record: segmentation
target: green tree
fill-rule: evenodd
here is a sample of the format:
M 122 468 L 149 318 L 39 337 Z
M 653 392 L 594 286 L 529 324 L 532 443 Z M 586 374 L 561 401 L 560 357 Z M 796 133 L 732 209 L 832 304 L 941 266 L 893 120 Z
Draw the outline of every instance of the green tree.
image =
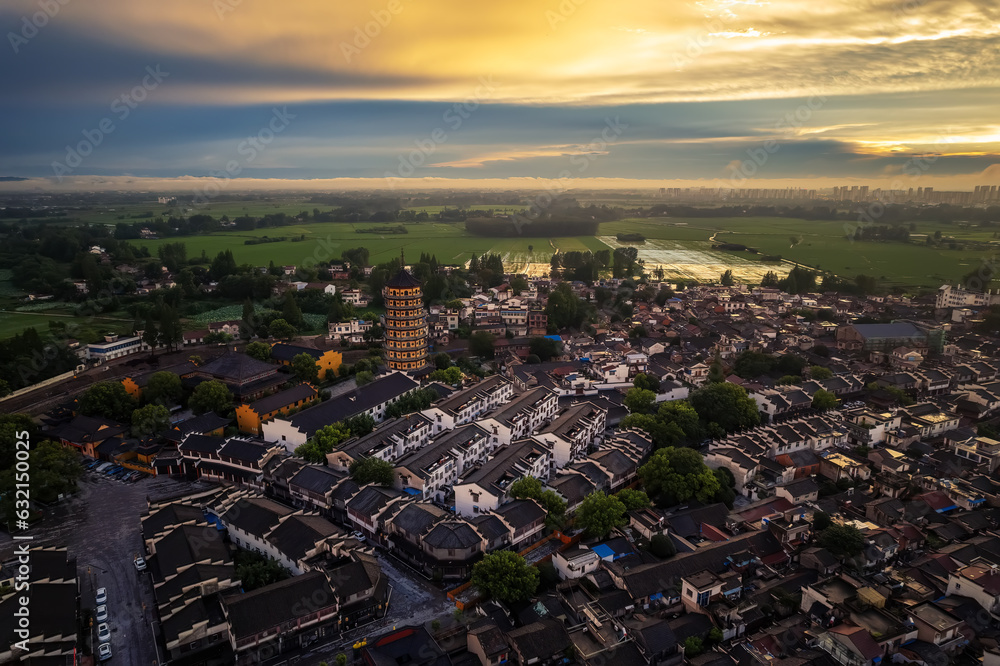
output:
M 77 406 L 79 413 L 89 416 L 105 418 L 124 423 L 130 421 L 133 410 L 137 407 L 136 401 L 119 381 L 103 381 L 92 385 L 79 396 Z
M 355 376 L 355 381 L 358 386 L 363 386 L 372 383 L 374 380 L 374 376 L 372 372 L 368 371 L 358 372 Z
M 756 402 L 748 396 L 746 390 L 735 384 L 725 382 L 708 385 L 693 392 L 689 397 L 689 402 L 698 414 L 703 423 L 708 424 L 714 423 L 725 431 L 730 432 L 759 425 L 760 416 Z
M 209 412 L 215 412 L 219 414 L 225 414 L 231 409 L 233 397 L 228 387 L 219 380 L 211 380 L 200 383 L 194 390 L 188 402 L 188 406 L 197 414 Z
M 823 410 L 833 409 L 837 407 L 840 401 L 834 394 L 821 388 L 813 396 L 812 406 L 814 409 Z
M 160 307 L 159 324 L 159 344 L 169 349 L 173 349 L 183 340 L 183 328 L 182 328 L 179 315 L 176 310 L 166 305 Z
M 561 529 L 565 522 L 565 516 L 568 506 L 566 502 L 554 491 L 549 489 L 543 491 L 537 499 L 546 512 L 546 525 L 554 529 Z
M 301 327 L 303 320 L 302 311 L 298 303 L 296 298 L 292 293 L 288 293 L 285 298 L 282 307 L 282 311 L 281 318 L 294 327 Z
M 585 305 L 573 291 L 572 286 L 565 282 L 560 282 L 549 295 L 545 311 L 548 317 L 549 325 L 557 331 L 561 331 L 568 328 L 579 328 L 586 316 L 587 312 Z
M 539 571 L 525 562 L 524 558 L 511 551 L 503 550 L 487 554 L 473 569 L 472 582 L 479 590 L 494 599 L 507 603 L 529 600 L 534 594 L 539 584 Z
M 177 374 L 169 371 L 157 371 L 147 380 L 147 384 L 143 391 L 143 396 L 147 402 L 163 405 L 169 405 L 178 403 L 183 395 L 183 387 L 181 379 Z
M 133 435 L 137 437 L 143 437 L 153 435 L 164 431 L 168 429 L 170 425 L 170 414 L 167 408 L 158 404 L 149 404 L 133 411 L 131 419 L 131 430 Z
M 294 326 L 284 319 L 280 318 L 272 321 L 269 326 L 268 330 L 271 337 L 282 339 L 290 339 L 294 338 L 297 332 Z
M 302 381 L 314 383 L 318 381 L 319 373 L 319 367 L 314 358 L 310 354 L 303 352 L 293 357 L 291 364 L 292 371 L 297 378 Z
M 704 647 L 702 639 L 696 636 L 689 636 L 683 643 L 685 658 L 689 659 L 698 656 L 704 651 Z
M 310 440 L 295 448 L 295 455 L 301 457 L 309 462 L 320 464 L 326 462 L 326 455 L 330 453 L 339 445 L 352 437 L 353 433 L 347 424 L 340 422 L 333 424 L 327 425 L 318 429 Z
M 445 352 L 438 352 L 434 357 L 434 361 L 436 369 L 440 370 L 444 370 L 452 366 L 451 356 Z
M 633 387 L 627 392 L 623 402 L 625 406 L 631 414 L 648 414 L 654 411 L 656 400 L 656 393 L 650 390 Z
M 244 591 L 252 591 L 291 577 L 291 572 L 274 559 L 252 551 L 237 548 L 234 558 L 236 575 L 241 582 Z
M 16 454 L 19 441 L 26 440 L 30 442 L 38 441 L 39 429 L 30 416 L 22 413 L 13 413 L 11 414 L 0 414 L 0 470 L 13 468 L 16 463 Z
M 772 370 L 773 364 L 773 359 L 769 356 L 760 352 L 748 351 L 739 355 L 736 360 L 733 371 L 738 376 L 745 379 L 753 379 L 767 374 Z
M 251 299 L 247 298 L 243 302 L 242 311 L 240 333 L 243 338 L 248 339 L 252 336 L 255 329 L 256 317 L 255 308 Z
M 508 494 L 515 499 L 527 499 L 525 498 L 540 499 L 542 492 L 542 487 L 541 483 L 537 478 L 530 476 L 525 476 L 512 483 L 508 489 Z
M 159 340 L 159 332 L 156 326 L 156 322 L 151 316 L 147 316 L 145 322 L 142 333 L 141 338 L 144 343 L 149 346 L 151 355 L 153 355 L 158 344 Z
M 719 354 L 717 351 L 714 358 L 710 365 L 707 379 L 710 384 L 716 384 L 724 382 L 726 377 L 725 371 Z
M 252 341 L 246 346 L 245 353 L 255 359 L 266 362 L 270 360 L 272 348 L 266 343 L 259 341 Z
M 338 653 L 336 656 L 336 666 L 347 666 L 348 659 L 345 653 Z
M 378 485 L 387 487 L 392 486 L 394 478 L 393 467 L 391 463 L 375 457 L 362 458 L 353 462 L 350 466 L 350 474 L 352 479 L 359 485 L 365 485 L 371 483 Z
M 491 333 L 487 331 L 477 331 L 472 333 L 469 339 L 469 348 L 472 355 L 481 357 L 485 359 L 492 359 L 495 355 L 494 345 L 495 341 L 495 336 Z
M 360 414 L 344 421 L 344 423 L 350 431 L 351 435 L 355 437 L 361 437 L 370 433 L 374 428 L 374 418 L 367 414 Z
M 816 542 L 818 546 L 825 548 L 837 557 L 851 557 L 861 553 L 865 544 L 864 535 L 855 527 L 833 524 L 821 531 Z
M 216 332 L 211 332 L 204 336 L 204 342 L 207 344 L 220 344 L 227 343 L 233 340 L 233 336 L 228 333 L 220 331 Z
M 822 511 L 818 511 L 813 514 L 813 530 L 817 533 L 821 532 L 829 527 L 833 524 L 829 515 Z
M 809 368 L 810 379 L 820 381 L 832 378 L 833 374 L 831 370 L 822 366 L 814 365 Z
M 529 345 L 529 353 L 537 356 L 541 362 L 546 362 L 562 353 L 562 344 L 560 341 L 545 337 L 538 336 L 530 338 Z
M 676 548 L 671 539 L 667 536 L 663 534 L 658 534 L 653 536 L 650 542 L 650 552 L 655 556 L 661 559 L 666 559 L 676 555 Z
M 57 501 L 59 494 L 75 492 L 77 480 L 83 471 L 79 455 L 75 450 L 48 440 L 40 442 L 29 451 L 27 463 L 30 470 L 29 488 L 32 500 L 48 503 Z M 12 466 L 0 471 L 0 521 L 11 527 L 15 526 L 17 494 L 18 483 L 24 483 L 24 478 L 18 479 L 15 475 L 17 470 Z
M 451 385 L 456 384 L 462 381 L 462 371 L 457 367 L 453 366 L 443 370 L 436 370 L 429 374 L 429 379 L 432 381 L 439 381 Z
M 615 495 L 623 504 L 627 511 L 637 510 L 646 508 L 650 506 L 650 501 L 648 496 L 644 491 L 628 488 L 624 488 Z
M 689 402 L 682 400 L 660 402 L 656 416 L 661 422 L 677 426 L 683 434 L 683 439 L 678 443 L 688 445 L 697 443 L 704 439 L 705 435 L 698 413 Z
M 720 284 L 725 287 L 731 287 L 734 283 L 734 279 L 732 270 L 728 269 L 721 274 L 720 280 Z
M 702 457 L 696 450 L 687 448 L 668 447 L 655 451 L 648 462 L 639 469 L 639 474 L 646 492 L 666 506 L 672 506 L 693 498 L 703 502 L 711 502 L 720 489 L 720 481 L 705 464 Z
M 633 386 L 636 388 L 647 390 L 653 392 L 654 394 L 658 394 L 660 390 L 660 381 L 655 376 L 642 373 L 638 373 L 634 379 Z
M 626 524 L 626 508 L 620 499 L 614 496 L 609 496 L 602 492 L 597 492 L 586 497 L 576 511 L 576 525 L 584 529 L 589 536 L 605 538 L 614 529 Z

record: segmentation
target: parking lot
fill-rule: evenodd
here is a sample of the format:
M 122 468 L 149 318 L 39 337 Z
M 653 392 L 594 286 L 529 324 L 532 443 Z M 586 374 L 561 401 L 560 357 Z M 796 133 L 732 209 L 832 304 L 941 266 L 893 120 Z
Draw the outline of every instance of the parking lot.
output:
M 179 481 L 163 477 L 146 477 L 134 483 L 124 483 L 88 470 L 80 479 L 78 493 L 50 510 L 44 519 L 27 532 L 34 537 L 33 546 L 66 546 L 76 558 L 81 585 L 81 608 L 94 610 L 96 589 L 103 587 L 107 589 L 113 663 L 137 665 L 158 663 L 150 622 L 155 619 L 152 587 L 148 574 L 136 572 L 132 559 L 142 551 L 139 517 L 146 506 L 146 496 L 154 499 L 206 487 L 202 484 Z M 6 560 L 12 558 L 14 545 L 10 536 L 4 533 L 0 538 L 0 558 Z M 96 620 L 92 630 L 92 647 L 96 652 Z

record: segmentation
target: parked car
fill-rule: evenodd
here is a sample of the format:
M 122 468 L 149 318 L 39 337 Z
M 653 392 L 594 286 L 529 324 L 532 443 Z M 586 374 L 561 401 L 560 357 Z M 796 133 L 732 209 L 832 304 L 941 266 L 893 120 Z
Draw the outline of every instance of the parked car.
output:
M 106 588 L 102 587 L 97 590 L 96 597 L 96 602 L 98 605 L 102 605 L 106 604 L 107 600 L 107 592 Z
M 363 532 L 359 531 L 355 531 L 350 534 L 354 538 L 358 541 L 362 543 L 366 542 L 366 537 Z
M 106 605 L 98 605 L 96 611 L 96 619 L 99 623 L 107 621 L 109 616 L 108 614 L 108 610 Z
M 109 643 L 104 643 L 99 646 L 98 651 L 99 660 L 102 662 L 110 660 L 112 656 L 112 652 L 111 647 Z
M 98 626 L 98 640 L 103 643 L 110 641 L 111 637 L 110 626 L 106 623 L 100 623 Z
M 140 572 L 145 571 L 147 567 L 146 563 L 143 557 L 140 556 L 135 558 L 134 563 L 136 570 Z

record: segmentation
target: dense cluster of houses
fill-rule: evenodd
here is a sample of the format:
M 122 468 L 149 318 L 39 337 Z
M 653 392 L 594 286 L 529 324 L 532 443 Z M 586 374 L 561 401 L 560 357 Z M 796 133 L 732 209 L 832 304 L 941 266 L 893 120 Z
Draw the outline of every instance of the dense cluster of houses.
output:
M 481 603 L 466 630 L 465 657 L 489 666 L 550 663 L 743 665 L 782 662 L 876 666 L 889 660 L 935 666 L 973 655 L 989 666 L 1000 666 L 1000 442 L 976 430 L 1000 416 L 1000 384 L 995 343 L 973 332 L 982 303 L 951 288 L 922 299 L 783 293 L 779 289 L 699 286 L 662 298 L 631 298 L 632 316 L 559 338 L 560 352 L 546 362 L 529 362 L 531 338 L 548 333 L 544 310 L 549 281 L 533 279 L 518 296 L 506 285 L 479 292 L 456 308 L 432 308 L 429 321 L 436 351 L 463 353 L 458 328 L 496 332 L 497 374 L 451 387 L 395 372 L 324 400 L 308 383 L 289 386 L 281 365 L 301 352 L 281 349 L 269 364 L 230 351 L 205 365 L 177 368 L 184 381 L 223 380 L 240 399 L 235 422 L 211 413 L 180 422 L 160 444 L 129 443 L 125 425 L 81 416 L 50 419 L 48 434 L 95 457 L 133 464 L 149 472 L 218 481 L 217 490 L 151 505 L 142 525 L 166 645 L 174 658 L 230 652 L 242 663 L 297 648 L 384 614 L 391 590 L 372 549 L 384 549 L 433 581 L 461 584 L 485 553 L 510 548 L 534 563 L 550 561 L 561 582 L 521 608 Z M 510 496 L 511 484 L 530 475 L 565 501 L 571 516 L 589 495 L 632 487 L 654 446 L 644 432 L 617 427 L 627 413 L 622 397 L 640 373 L 659 380 L 658 403 L 683 399 L 708 382 L 713 363 L 731 368 L 744 352 L 805 358 L 804 375 L 783 383 L 770 374 L 723 378 L 746 389 L 761 414 L 761 425 L 699 444 L 707 466 L 731 473 L 737 494 L 735 505 L 696 502 L 629 512 L 627 524 L 598 542 L 552 529 L 541 501 Z M 273 557 L 294 574 L 290 579 L 238 597 L 232 547 Z M 377 428 L 337 446 L 323 464 L 309 463 L 293 453 L 325 426 L 361 415 L 371 416 Z M 392 465 L 391 485 L 359 485 L 350 475 L 352 463 L 375 457 Z M 864 543 L 848 554 L 821 537 L 829 525 L 856 528 Z M 422 387 L 440 396 L 424 409 L 393 418 L 391 406 Z M 330 337 L 359 342 L 373 323 L 357 320 L 330 324 Z M 325 603 L 302 613 L 285 602 L 306 589 L 322 589 Z M 581 298 L 592 300 L 598 287 L 619 288 L 612 280 L 571 286 Z M 812 407 L 820 390 L 840 399 L 837 410 Z M 397 640 L 435 643 L 423 628 Z M 141 394 L 147 376 L 128 377 L 128 391 Z M 653 554 L 652 540 L 669 541 L 671 554 Z M 421 663 L 449 663 L 437 647 Z M 380 658 L 402 659 L 387 640 Z M 321 361 L 334 372 L 340 359 Z

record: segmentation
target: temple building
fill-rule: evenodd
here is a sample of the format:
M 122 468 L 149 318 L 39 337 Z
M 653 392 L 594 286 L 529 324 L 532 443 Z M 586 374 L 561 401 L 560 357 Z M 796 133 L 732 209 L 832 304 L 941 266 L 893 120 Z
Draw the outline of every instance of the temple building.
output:
M 429 337 L 427 319 L 422 298 L 421 284 L 411 273 L 406 270 L 404 261 L 399 272 L 386 283 L 384 293 L 386 311 L 385 320 L 385 347 L 387 364 L 390 371 L 395 370 L 411 373 L 424 369 L 428 365 L 429 347 Z

